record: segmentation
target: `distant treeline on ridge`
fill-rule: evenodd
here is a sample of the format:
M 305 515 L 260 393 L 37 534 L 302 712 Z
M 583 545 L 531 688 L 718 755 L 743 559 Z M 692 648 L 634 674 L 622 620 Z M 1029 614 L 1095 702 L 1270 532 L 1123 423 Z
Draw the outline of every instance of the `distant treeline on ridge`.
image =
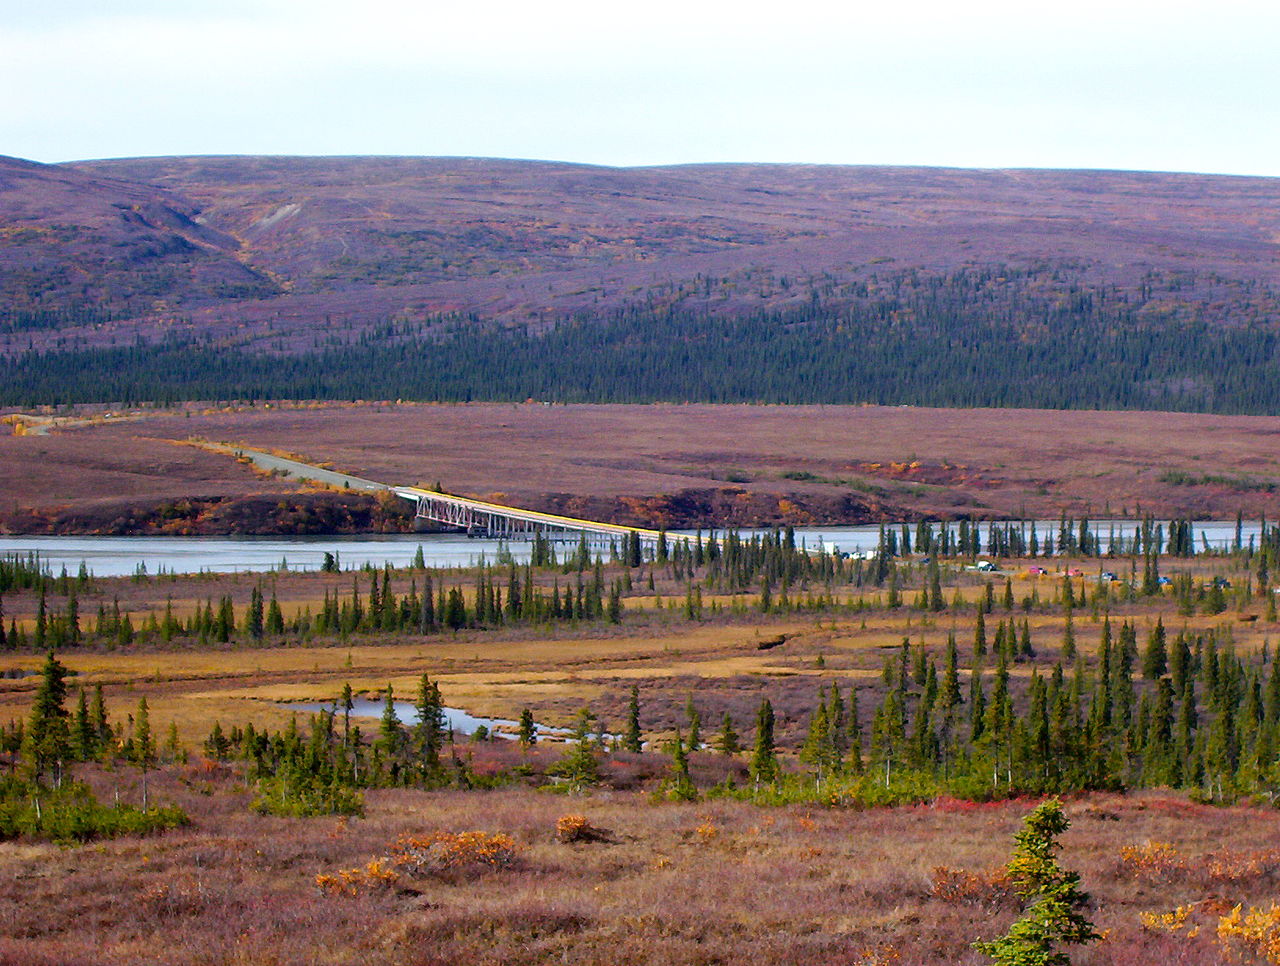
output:
M 0 404 L 299 398 L 394 398 L 450 401 L 539 399 L 560 402 L 867 403 L 954 407 L 1090 408 L 1266 413 L 1280 409 L 1280 342 L 1269 289 L 1224 290 L 1221 278 L 1133 289 L 1052 284 L 1033 272 L 964 271 L 944 276 L 908 273 L 876 283 L 814 288 L 809 303 L 785 311 L 723 314 L 686 305 L 641 305 L 550 325 L 504 328 L 483 321 L 427 319 L 419 323 L 390 323 L 293 354 L 222 348 L 197 335 L 126 347 L 33 351 L 13 358 L 0 389 Z

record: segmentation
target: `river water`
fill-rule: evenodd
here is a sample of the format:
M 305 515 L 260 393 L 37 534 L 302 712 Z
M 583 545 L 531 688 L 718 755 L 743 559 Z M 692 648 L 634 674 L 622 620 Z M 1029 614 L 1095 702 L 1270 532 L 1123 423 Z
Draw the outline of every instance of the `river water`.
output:
M 443 707 L 443 712 L 447 728 L 460 735 L 471 735 L 482 725 L 494 736 L 514 740 L 518 733 L 519 723 L 513 720 L 473 716 L 462 709 Z M 359 718 L 380 718 L 384 710 L 385 702 L 363 698 L 355 698 L 352 702 L 351 716 Z M 291 702 L 281 706 L 305 714 L 317 714 L 324 711 L 333 711 L 341 719 L 341 711 L 336 703 Z M 418 722 L 419 716 L 413 703 L 406 701 L 393 701 L 393 709 L 400 723 L 411 726 Z M 570 729 L 554 728 L 535 722 L 535 730 L 540 737 L 563 737 Z M 368 721 L 361 723 L 363 730 L 369 731 Z
M 462 567 L 508 559 L 522 563 L 528 560 L 530 545 L 519 541 L 505 544 L 501 541 L 444 533 L 384 535 L 280 537 L 158 537 L 0 536 L 0 556 L 37 554 L 56 576 L 64 566 L 73 576 L 83 563 L 94 576 L 130 576 L 144 566 L 146 573 L 263 572 L 286 567 L 291 570 L 319 570 L 327 552 L 336 553 L 342 569 L 357 569 L 366 565 L 402 567 L 410 564 L 421 547 L 426 565 L 437 568 Z M 879 525 L 796 528 L 796 540 L 809 548 L 835 548 L 848 553 L 867 553 L 877 548 Z M 1235 536 L 1234 521 L 1196 522 L 1192 528 L 1197 551 L 1205 540 L 1214 550 L 1229 546 Z M 1105 548 L 1112 534 L 1130 537 L 1138 523 L 1130 520 L 1095 521 L 1090 526 Z M 1036 522 L 1040 539 L 1057 532 L 1058 520 Z M 1258 537 L 1260 526 L 1256 520 L 1243 525 L 1243 541 Z M 571 544 L 560 546 L 560 554 L 573 552 Z M 744 530 L 739 532 L 746 538 L 760 531 Z

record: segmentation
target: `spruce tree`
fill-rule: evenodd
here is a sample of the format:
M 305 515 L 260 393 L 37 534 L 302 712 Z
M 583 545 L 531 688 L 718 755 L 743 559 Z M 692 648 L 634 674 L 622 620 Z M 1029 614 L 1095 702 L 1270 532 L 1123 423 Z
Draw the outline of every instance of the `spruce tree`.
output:
M 106 711 L 103 690 L 101 682 L 94 685 L 94 693 L 90 713 L 91 725 L 95 733 L 95 747 L 100 750 L 106 746 L 113 736 L 112 728 L 109 723 Z
M 435 630 L 437 618 L 434 593 L 431 575 L 427 572 L 423 579 L 422 601 L 419 613 L 419 625 L 418 630 L 420 634 L 426 634 Z
M 693 782 L 689 771 L 688 758 L 684 741 L 678 728 L 672 747 L 672 756 L 671 777 L 667 784 L 667 791 L 671 798 L 684 801 L 692 801 L 697 799 L 698 795 L 696 787 Z
M 36 691 L 31 712 L 25 732 L 22 752 L 27 776 L 39 783 L 47 772 L 52 771 L 55 783 L 61 785 L 62 764 L 70 755 L 70 731 L 67 711 L 64 705 L 67 693 L 67 670 L 49 650 L 41 672 L 41 681 Z
M 446 721 L 438 685 L 430 681 L 427 675 L 423 674 L 420 679 L 415 704 L 417 719 L 413 731 L 419 768 L 424 779 L 429 781 L 439 776 L 441 768 L 440 754 L 444 744 Z
M 1204 747 L 1203 762 L 1208 795 L 1212 800 L 1221 802 L 1233 800 L 1236 789 L 1234 779 L 1239 757 L 1239 745 L 1237 711 L 1233 704 L 1216 699 L 1214 718 L 1210 723 Z
M 886 604 L 889 609 L 899 609 L 902 605 L 901 594 L 897 569 L 895 566 L 891 571 L 890 576 L 890 580 Z
M 1150 712 L 1147 717 L 1143 753 L 1143 782 L 1149 786 L 1170 785 L 1175 784 L 1174 747 L 1174 694 L 1170 679 L 1162 677 L 1157 683 L 1155 696 L 1151 703 Z
M 399 763 L 397 759 L 402 743 L 403 733 L 394 702 L 393 688 L 388 684 L 379 726 L 378 740 L 375 746 L 383 760 L 391 763 L 392 778 L 399 774 Z
M 974 942 L 973 946 L 999 966 L 1069 966 L 1069 956 L 1059 947 L 1091 943 L 1101 938 L 1083 912 L 1090 898 L 1080 887 L 1078 874 L 1061 868 L 1055 856 L 1059 848 L 1057 837 L 1069 827 L 1060 802 L 1055 798 L 1043 803 L 1028 815 L 1023 828 L 1015 837 L 1015 850 L 1005 869 L 1016 892 L 1025 904 L 1023 916 L 1014 922 L 1006 934 L 995 940 Z
M 1168 670 L 1168 656 L 1165 629 L 1161 618 L 1158 618 L 1155 626 L 1149 633 L 1143 656 L 1143 676 L 1149 680 L 1156 680 L 1163 676 Z
M 164 751 L 168 761 L 173 763 L 186 761 L 186 756 L 181 746 L 179 734 L 176 722 L 171 721 L 168 727 Z
M 940 612 L 946 609 L 946 604 L 942 591 L 939 565 L 936 556 L 931 556 L 928 568 L 928 607 L 930 611 Z
M 641 752 L 643 744 L 640 722 L 640 716 L 638 692 L 638 685 L 633 684 L 630 691 L 627 716 L 627 726 L 623 736 L 622 746 L 624 750 L 635 753 Z
M 150 725 L 148 704 L 145 696 L 140 699 L 135 720 L 133 739 L 133 760 L 142 772 L 142 807 L 144 811 L 148 808 L 148 785 L 147 776 L 150 769 L 154 767 L 156 756 L 156 746 Z
M 1178 634 L 1169 653 L 1168 668 L 1175 693 L 1181 694 L 1191 673 L 1191 666 L 1192 656 L 1185 631 Z
M 349 745 L 351 732 L 350 723 L 351 712 L 354 707 L 354 699 L 353 692 L 350 682 L 345 682 L 343 688 L 339 702 L 343 715 L 343 745 L 345 749 Z
M 931 695 L 927 691 L 916 704 L 909 745 L 910 757 L 915 766 L 923 769 L 929 767 L 935 761 L 937 749 L 935 743 L 932 722 L 932 712 L 933 704 Z M 936 682 L 934 696 L 936 696 Z
M 775 751 L 774 734 L 775 717 L 771 704 L 767 698 L 762 700 L 757 715 L 755 739 L 750 767 L 751 777 L 758 783 L 775 781 L 779 776 L 779 769 Z
M 890 783 L 893 763 L 898 760 L 906 735 L 904 693 L 899 690 L 892 690 L 887 693 L 873 717 L 870 754 L 872 764 L 884 764 L 884 783 L 887 788 Z
M 686 710 L 689 732 L 687 747 L 689 751 L 695 751 L 701 746 L 701 735 L 700 731 L 701 723 L 700 715 L 693 701 L 692 694 L 687 701 Z
M 265 629 L 267 633 L 278 635 L 284 633 L 284 622 L 283 615 L 276 594 L 273 590 L 265 621 Z
M 47 608 L 46 591 L 42 588 L 39 596 L 34 637 L 34 645 L 37 650 L 44 650 L 47 643 Z
M 947 649 L 940 695 L 940 705 L 945 710 L 953 709 L 961 703 L 961 695 L 958 677 L 958 651 L 954 633 L 948 635 Z
M 234 614 L 234 607 L 230 597 L 224 595 L 220 601 L 215 627 L 217 640 L 224 643 L 229 641 L 235 625 Z
M 97 735 L 90 715 L 87 698 L 84 689 L 79 689 L 76 709 L 71 730 L 72 742 L 77 758 L 83 761 L 89 761 L 96 757 L 98 746 Z
M 262 638 L 265 626 L 263 597 L 260 587 L 256 586 L 251 590 L 250 603 L 245 615 L 245 632 L 255 640 Z
M 970 741 L 977 742 L 983 735 L 984 722 L 986 707 L 986 699 L 983 684 L 983 668 L 981 663 L 975 663 L 970 675 L 969 714 L 969 721 Z
M 622 596 L 622 588 L 618 581 L 612 582 L 607 605 L 607 617 L 610 623 L 615 624 L 621 623 L 623 613 Z
M 724 713 L 721 730 L 717 739 L 717 748 L 722 755 L 733 756 L 739 753 L 741 749 L 740 740 L 733 723 L 732 718 L 729 712 Z
M 204 745 L 206 753 L 212 756 L 215 761 L 225 761 L 230 751 L 230 744 L 223 731 L 219 721 L 215 720 L 212 730 Z
M 525 707 L 520 714 L 517 741 L 520 747 L 526 749 L 537 743 L 537 731 L 531 710 Z
M 1135 695 L 1132 678 L 1133 661 L 1136 656 L 1136 634 L 1132 624 L 1126 621 L 1122 626 L 1118 643 L 1113 652 L 1113 658 L 1111 667 L 1112 677 L 1109 689 L 1113 711 L 1112 722 L 1117 729 L 1127 728 L 1131 724 Z
M 863 767 L 862 744 L 862 731 L 856 686 L 850 686 L 847 715 L 848 723 L 846 743 L 849 769 L 856 774 L 861 774 Z
M 1037 670 L 1032 670 L 1029 690 L 1029 705 L 1025 725 L 1025 757 L 1031 766 L 1040 772 L 1044 779 L 1048 780 L 1054 764 L 1051 747 L 1051 729 L 1049 713 L 1049 697 L 1048 690 Z
M 78 598 L 74 587 L 68 595 L 66 606 L 65 625 L 66 640 L 72 645 L 78 645 L 81 641 L 81 630 L 79 618 L 79 609 Z
M 814 765 L 820 780 L 830 769 L 830 734 L 831 730 L 828 709 L 825 698 L 825 692 L 820 691 L 818 706 L 811 716 L 807 737 L 800 751 L 801 761 Z
M 1187 685 L 1182 695 L 1174 736 L 1175 753 L 1174 760 L 1178 773 L 1176 777 L 1178 785 L 1188 787 L 1197 784 L 1199 780 L 1196 764 L 1192 760 L 1196 742 L 1196 736 L 1199 723 L 1194 680 L 1188 679 Z
M 1005 656 L 1001 654 L 996 667 L 991 697 L 987 707 L 982 729 L 983 740 L 991 747 L 993 756 L 993 786 L 998 780 L 998 774 L 1002 763 L 1001 759 L 1002 751 L 1006 758 L 1009 754 L 1009 735 L 1012 725 L 1012 704 L 1009 692 L 1009 675 L 1008 666 Z
M 548 774 L 563 778 L 570 790 L 581 790 L 599 782 L 599 765 L 595 744 L 591 739 L 594 717 L 590 710 L 585 707 L 579 711 L 576 723 L 562 759 L 548 770 Z
M 1268 725 L 1274 727 L 1280 724 L 1280 661 L 1276 661 L 1271 664 L 1271 669 L 1265 686 L 1263 704 L 1264 722 Z
M 832 768 L 837 771 L 843 769 L 848 748 L 847 735 L 847 718 L 846 709 L 837 684 L 833 682 L 830 691 L 830 700 L 828 705 L 830 754 Z

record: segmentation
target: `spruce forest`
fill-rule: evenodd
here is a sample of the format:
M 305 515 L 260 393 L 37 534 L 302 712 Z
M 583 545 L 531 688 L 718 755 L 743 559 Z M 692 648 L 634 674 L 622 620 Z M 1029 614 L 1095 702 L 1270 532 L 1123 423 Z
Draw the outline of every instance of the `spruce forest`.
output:
M 541 400 L 600 403 L 675 401 L 785 403 L 869 403 L 923 406 L 1182 410 L 1227 413 L 1270 413 L 1280 405 L 1280 338 L 1271 323 L 1278 306 L 1276 293 L 1264 284 L 1186 273 L 1154 274 L 1132 289 L 1063 278 L 1047 267 L 994 266 L 940 275 L 912 270 L 855 283 L 810 278 L 802 305 L 784 310 L 720 311 L 689 307 L 693 289 L 651 303 L 511 326 L 473 317 L 438 316 L 355 329 L 329 326 L 304 346 L 269 341 L 244 349 L 228 348 L 220 335 L 175 334 L 126 346 L 77 348 L 75 340 L 14 353 L 0 403 L 25 406 L 95 402 L 298 399 Z M 50 316 L 16 315 L 5 323 L 16 336 L 33 326 L 58 325 Z M 723 282 L 707 279 L 700 290 L 712 297 Z M 92 320 L 72 317 L 80 328 Z

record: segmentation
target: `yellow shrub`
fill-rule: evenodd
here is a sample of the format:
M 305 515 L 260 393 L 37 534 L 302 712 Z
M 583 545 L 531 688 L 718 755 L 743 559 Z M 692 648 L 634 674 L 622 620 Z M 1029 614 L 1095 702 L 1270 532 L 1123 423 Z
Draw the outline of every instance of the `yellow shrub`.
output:
M 1149 841 L 1141 845 L 1123 846 L 1120 851 L 1122 862 L 1131 871 L 1164 871 L 1181 867 L 1184 862 L 1176 850 L 1169 842 Z
M 1253 958 L 1271 964 L 1280 964 L 1280 905 L 1273 904 L 1267 909 L 1252 907 L 1246 912 L 1242 912 L 1242 906 L 1238 905 L 1228 914 L 1220 918 L 1217 932 L 1222 948 L 1240 959 Z
M 1185 906 L 1179 906 L 1169 913 L 1140 913 L 1139 917 L 1143 930 L 1177 933 L 1185 927 L 1191 910 Z

